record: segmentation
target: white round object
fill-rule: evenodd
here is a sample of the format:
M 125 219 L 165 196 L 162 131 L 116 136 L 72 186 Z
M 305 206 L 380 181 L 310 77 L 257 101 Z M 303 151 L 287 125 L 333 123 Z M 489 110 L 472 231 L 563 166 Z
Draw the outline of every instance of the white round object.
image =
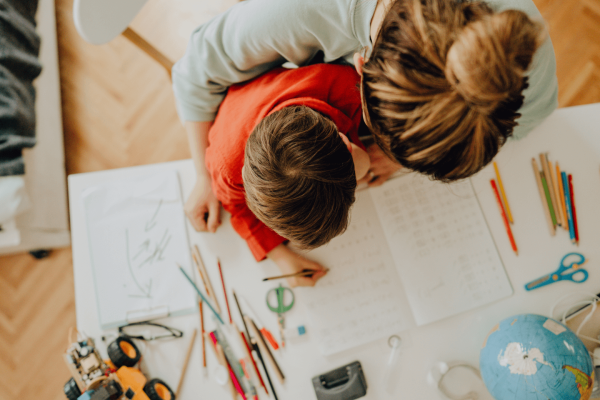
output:
M 90 43 L 98 45 L 107 43 L 122 33 L 129 25 L 147 1 L 148 0 L 74 0 L 73 11 L 73 15 L 76 28 L 83 39 Z

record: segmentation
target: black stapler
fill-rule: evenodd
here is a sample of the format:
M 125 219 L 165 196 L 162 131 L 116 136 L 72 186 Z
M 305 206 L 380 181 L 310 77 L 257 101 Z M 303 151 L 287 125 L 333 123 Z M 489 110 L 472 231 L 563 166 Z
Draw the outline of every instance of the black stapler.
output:
M 352 400 L 360 398 L 366 395 L 367 389 L 367 383 L 359 361 L 355 361 L 347 365 L 314 377 L 312 380 L 316 395 L 318 400 Z

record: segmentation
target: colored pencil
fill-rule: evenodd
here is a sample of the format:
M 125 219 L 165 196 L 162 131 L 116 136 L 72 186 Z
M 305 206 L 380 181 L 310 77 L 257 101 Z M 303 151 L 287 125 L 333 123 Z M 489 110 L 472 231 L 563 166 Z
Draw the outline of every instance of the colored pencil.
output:
M 314 275 L 316 272 L 315 270 L 304 270 L 295 273 L 283 275 L 264 278 L 263 281 L 266 281 L 280 279 L 293 277 L 304 276 Z
M 258 347 L 251 342 L 247 324 L 240 306 L 235 290 L 232 291 L 234 300 L 243 323 L 245 334 L 241 333 L 246 341 L 246 345 L 251 355 L 251 359 L 262 386 L 267 394 L 269 393 L 264 382 L 256 363 L 252 354 L 252 349 L 256 352 L 258 357 L 263 363 L 263 367 L 267 376 L 270 385 L 272 386 L 270 379 L 267 372 Z
M 205 334 L 204 320 L 203 309 L 203 303 L 201 299 L 199 302 L 200 329 L 201 327 L 201 338 L 202 352 L 203 362 L 204 372 L 206 372 L 207 363 L 206 362 L 206 355 Z
M 217 299 L 211 282 L 208 273 L 204 264 L 197 245 L 194 245 L 192 249 L 192 256 L 195 264 L 205 287 L 206 292 L 213 302 L 214 306 L 219 313 L 221 313 L 221 309 Z
M 556 221 L 556 217 L 553 206 L 546 178 L 545 177 L 544 172 L 541 172 L 540 174 L 545 195 L 548 205 L 553 225 L 554 225 L 555 228 L 557 224 Z
M 562 227 L 566 221 L 563 222 L 563 216 L 561 198 L 559 194 L 559 187 L 558 182 L 552 162 L 548 160 L 548 164 L 549 174 L 552 181 L 552 185 L 554 197 L 556 202 L 555 210 L 557 218 L 558 225 Z
M 561 201 L 561 210 L 563 213 L 563 228 L 568 231 L 568 221 L 564 191 L 560 169 L 558 162 L 556 162 L 556 175 L 559 188 L 559 193 Z
M 251 362 L 253 369 L 256 374 L 261 385 L 268 395 L 268 392 L 265 386 L 264 382 L 254 359 L 252 355 L 252 350 L 248 344 L 248 343 L 243 332 L 241 332 L 235 323 L 233 323 L 234 327 L 237 332 L 242 343 L 242 347 L 246 356 Z M 249 380 L 249 374 L 246 374 Z
M 534 174 L 538 188 L 545 216 L 547 221 L 551 236 L 555 236 L 555 227 L 552 221 L 548 205 L 543 186 L 541 178 L 541 174 L 536 161 L 535 158 L 532 158 L 532 165 L 534 172 Z
M 180 396 L 180 392 L 182 387 L 189 362 L 191 354 L 194 344 L 197 333 L 197 329 L 194 329 L 191 340 L 190 341 L 184 362 L 178 385 L 176 390 L 175 397 L 175 398 L 179 398 Z
M 225 298 L 226 307 L 228 312 L 230 323 L 234 323 L 233 322 L 231 315 L 229 303 L 223 275 L 221 266 L 220 261 L 218 258 L 217 261 L 221 280 L 224 294 Z
M 518 255 L 518 250 L 510 226 L 509 221 L 505 212 L 500 195 L 496 183 L 493 179 L 490 182 L 496 198 L 505 227 L 506 231 L 508 235 L 511 246 L 516 255 Z
M 569 232 L 571 241 L 574 242 L 575 238 L 573 221 L 572 212 L 571 201 L 567 176 L 565 172 L 561 172 L 561 176 L 563 181 L 563 185 L 567 210 L 568 221 L 569 227 Z
M 221 324 L 225 324 L 224 323 L 219 314 L 206 298 L 200 291 L 196 284 L 193 281 L 181 266 L 178 265 L 179 268 L 181 272 L 182 272 L 189 282 L 193 287 L 204 303 L 206 303 L 217 318 L 220 322 Z
M 494 161 L 493 163 L 498 183 L 498 186 L 500 190 L 504 204 L 504 207 L 510 223 L 514 223 L 514 221 L 512 215 L 507 198 L 505 192 L 503 184 L 498 167 L 496 162 Z
M 573 222 L 574 233 L 575 239 L 575 243 L 578 244 L 579 242 L 578 224 L 577 222 L 576 209 L 574 197 L 574 193 L 572 181 L 572 175 L 570 174 L 569 173 L 568 178 L 569 190 L 571 203 Z
M 549 166 L 546 155 L 542 153 L 540 155 L 540 160 L 542 165 L 543 175 L 542 173 L 543 181 L 545 179 L 548 190 L 547 196 L 549 194 L 551 214 L 554 216 L 553 221 L 555 225 L 558 225 L 559 218 L 558 218 L 556 203 Z
M 252 332 L 252 335 L 256 341 L 261 351 L 266 357 L 271 364 L 276 375 L 280 383 L 284 384 L 285 377 L 279 366 L 266 344 L 256 325 L 254 323 L 248 316 L 245 316 L 247 324 Z

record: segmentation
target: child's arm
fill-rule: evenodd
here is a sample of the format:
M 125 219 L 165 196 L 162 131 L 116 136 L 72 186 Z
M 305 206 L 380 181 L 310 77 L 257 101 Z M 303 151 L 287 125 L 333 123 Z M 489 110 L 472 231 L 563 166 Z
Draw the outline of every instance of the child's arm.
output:
M 296 277 L 286 279 L 291 287 L 302 286 L 314 286 L 318 280 L 328 272 L 323 266 L 296 253 L 283 244 L 280 244 L 268 253 L 267 252 L 267 257 L 275 262 L 278 266 L 283 274 L 287 274 L 299 272 L 308 269 L 317 271 L 310 277 Z
M 220 203 L 215 196 L 212 189 L 211 178 L 205 164 L 205 153 L 208 146 L 208 131 L 212 125 L 212 121 L 206 122 L 197 122 L 187 121 L 185 125 L 196 172 L 196 183 L 189 196 L 184 207 L 185 212 L 192 225 L 196 231 L 209 231 L 214 233 L 221 223 L 220 218 Z

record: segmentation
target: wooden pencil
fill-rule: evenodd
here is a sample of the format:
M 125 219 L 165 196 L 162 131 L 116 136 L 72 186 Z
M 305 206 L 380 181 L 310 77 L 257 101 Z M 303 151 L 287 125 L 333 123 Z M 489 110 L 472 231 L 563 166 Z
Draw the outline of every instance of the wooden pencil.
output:
M 563 213 L 563 228 L 568 231 L 569 229 L 568 225 L 568 221 L 564 191 L 561 173 L 560 169 L 559 164 L 560 163 L 556 162 L 556 175 L 558 183 L 559 189 L 559 193 L 561 201 L 561 210 Z
M 576 210 L 574 197 L 574 193 L 572 181 L 572 175 L 570 174 L 569 173 L 568 178 L 569 190 L 571 203 L 573 222 L 574 233 L 575 239 L 575 243 L 578 244 L 579 242 L 578 224 L 577 221 Z
M 283 275 L 264 278 L 263 281 L 266 281 L 280 279 L 294 277 L 296 277 L 313 275 L 317 272 L 314 270 L 305 270 L 294 273 Z
M 500 194 L 496 185 L 496 182 L 492 179 L 490 182 L 496 198 L 505 227 L 506 231 L 508 235 L 511 246 L 516 255 L 518 255 L 518 251 L 514 237 L 512 233 L 507 215 L 504 210 Z
M 547 201 L 542 183 L 540 171 L 537 164 L 535 158 L 532 158 L 532 165 L 537 185 L 545 216 L 547 221 L 551 236 L 555 236 L 555 227 L 552 221 Z
M 542 171 L 540 174 L 544 191 L 548 205 L 550 212 L 552 221 L 554 226 L 556 227 L 557 223 L 556 222 L 556 217 L 555 213 L 551 199 L 549 187 L 548 187 L 544 172 Z
M 226 306 L 228 313 L 230 324 L 234 323 L 233 322 L 230 310 L 229 302 L 228 301 L 228 297 L 225 284 L 221 266 L 220 261 L 217 257 L 217 262 L 221 281 L 222 283 L 223 291 L 225 299 Z
M 552 181 L 552 187 L 554 196 L 556 203 L 555 210 L 557 218 L 557 224 L 562 227 L 566 221 L 563 222 L 563 217 L 561 199 L 559 193 L 558 185 L 558 181 L 551 161 L 547 160 L 548 164 L 549 174 Z
M 553 221 L 555 225 L 558 225 L 559 218 L 556 212 L 557 208 L 555 196 L 548 162 L 547 157 L 544 153 L 540 153 L 540 161 L 542 165 L 543 174 L 542 175 L 542 182 L 546 181 L 546 185 L 548 189 L 551 208 L 550 206 L 551 214 L 554 216 Z
M 256 341 L 257 344 L 260 349 L 262 354 L 265 356 L 272 366 L 276 376 L 282 385 L 284 383 L 285 377 L 278 364 L 270 351 L 267 346 L 260 332 L 252 320 L 248 316 L 244 316 L 246 322 L 250 329 L 251 333 Z
M 506 195 L 503 184 L 498 167 L 496 162 L 494 160 L 493 164 L 495 171 L 498 183 L 498 186 L 504 203 L 504 207 L 506 211 L 507 216 L 510 223 L 514 223 L 514 221 L 512 215 Z
M 200 319 L 201 337 L 202 353 L 203 363 L 203 367 L 206 368 L 207 366 L 206 359 L 206 355 L 205 334 L 204 320 L 203 309 L 203 304 L 202 300 L 199 300 L 199 313 Z
M 220 315 L 221 309 L 217 299 L 207 271 L 199 251 L 197 245 L 193 245 L 192 255 L 193 259 L 205 287 L 207 294 L 211 299 L 215 308 Z
M 561 174 L 563 182 L 563 185 L 567 210 L 569 229 L 570 238 L 572 242 L 575 242 L 574 226 L 573 222 L 571 202 L 570 194 L 567 176 L 564 170 Z
M 182 370 L 177 388 L 175 395 L 175 399 L 180 397 L 180 393 L 183 383 L 187 369 L 194 344 L 197 333 L 197 329 L 194 329 L 188 348 L 182 369 Z

